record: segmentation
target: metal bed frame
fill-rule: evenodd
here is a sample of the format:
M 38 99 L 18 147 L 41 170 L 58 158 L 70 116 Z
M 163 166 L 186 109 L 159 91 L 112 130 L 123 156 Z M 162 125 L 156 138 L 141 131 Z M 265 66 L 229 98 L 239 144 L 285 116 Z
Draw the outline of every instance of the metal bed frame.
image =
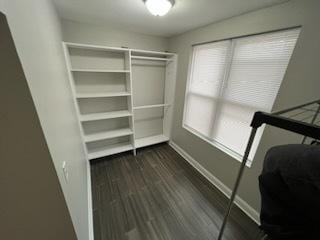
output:
M 320 140 L 320 119 L 318 119 L 320 111 L 320 99 L 315 101 L 310 102 L 283 110 L 271 113 L 259 112 L 255 113 L 250 126 L 252 127 L 251 133 L 248 141 L 238 174 L 234 186 L 223 221 L 219 233 L 218 240 L 222 240 L 223 235 L 231 210 L 234 204 L 234 200 L 236 196 L 245 168 L 252 145 L 258 128 L 265 124 L 269 125 L 292 132 L 303 135 L 302 144 L 306 143 L 308 137 L 316 140 Z

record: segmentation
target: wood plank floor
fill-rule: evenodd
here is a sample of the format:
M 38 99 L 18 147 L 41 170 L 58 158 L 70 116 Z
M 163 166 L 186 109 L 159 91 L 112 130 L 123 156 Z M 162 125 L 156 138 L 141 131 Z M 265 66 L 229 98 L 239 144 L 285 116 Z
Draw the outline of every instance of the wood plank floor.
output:
M 223 195 L 195 170 L 167 144 L 162 144 L 139 150 L 136 158 L 130 152 L 94 161 L 91 165 L 94 219 L 94 230 L 95 240 L 182 240 L 205 239 L 216 240 L 227 200 Z M 242 240 L 259 239 L 260 235 L 257 225 L 241 212 L 238 208 L 234 206 L 232 216 L 229 222 L 224 239 L 229 240 Z

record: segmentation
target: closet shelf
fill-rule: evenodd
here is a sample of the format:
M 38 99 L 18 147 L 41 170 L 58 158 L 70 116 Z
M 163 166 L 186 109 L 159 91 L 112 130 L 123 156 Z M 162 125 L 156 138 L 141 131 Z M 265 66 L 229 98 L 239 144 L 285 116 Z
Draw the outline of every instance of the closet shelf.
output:
M 167 58 L 152 57 L 142 56 L 131 56 L 131 59 L 146 60 L 161 61 L 171 61 L 171 59 Z
M 76 98 L 80 99 L 83 98 L 99 98 L 112 97 L 116 97 L 129 96 L 132 94 L 128 92 L 107 92 L 105 93 L 78 93 L 76 94 Z
M 127 142 L 123 143 L 119 143 L 110 145 L 105 147 L 92 150 L 88 155 L 89 160 L 95 159 L 98 158 L 115 154 L 131 150 L 133 150 L 133 147 L 131 143 Z
M 163 135 L 157 135 L 153 136 L 147 137 L 136 139 L 135 140 L 135 144 L 136 148 L 139 148 L 151 145 L 160 143 L 169 141 L 169 138 Z
M 78 68 L 74 68 L 70 70 L 73 72 L 88 72 L 105 73 L 130 73 L 130 70 L 117 70 L 101 69 L 90 69 Z
M 80 121 L 82 122 L 98 120 L 109 119 L 125 117 L 132 116 L 132 112 L 131 114 L 128 110 L 123 110 L 121 111 L 116 111 L 101 113 L 96 113 L 86 114 L 80 115 Z
M 128 136 L 133 134 L 133 131 L 129 128 L 124 128 L 122 129 L 112 130 L 98 133 L 90 134 L 84 136 L 84 139 L 86 143 L 91 142 L 102 140 L 103 140 L 120 137 L 124 136 Z
M 165 52 L 151 51 L 145 50 L 135 49 L 131 49 L 131 53 L 134 55 L 142 54 L 145 55 L 153 55 L 172 56 L 176 55 L 173 53 Z
M 82 44 L 69 42 L 65 42 L 66 45 L 71 48 L 77 48 L 82 49 L 95 50 L 99 51 L 100 50 L 110 52 L 127 52 L 130 50 L 126 48 L 109 47 L 98 45 Z
M 149 105 L 137 106 L 133 108 L 134 110 L 143 109 L 152 108 L 156 108 L 169 106 L 172 104 L 157 104 L 153 105 Z

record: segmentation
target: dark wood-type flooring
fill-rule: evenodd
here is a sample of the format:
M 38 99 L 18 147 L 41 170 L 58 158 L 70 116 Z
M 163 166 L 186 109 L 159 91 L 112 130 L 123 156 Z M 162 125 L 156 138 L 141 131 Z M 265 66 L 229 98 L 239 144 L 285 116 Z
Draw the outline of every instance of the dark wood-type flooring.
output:
M 93 201 L 94 230 L 95 240 L 120 240 L 124 239 L 133 240 L 198 240 L 203 239 L 213 240 L 217 239 L 219 229 L 227 202 L 227 198 L 195 170 L 177 153 L 168 144 L 161 144 L 139 150 L 136 158 L 129 152 L 94 161 L 91 165 Z M 251 240 L 260 239 L 261 234 L 256 224 L 252 221 L 241 211 L 235 206 L 225 234 L 225 240 Z

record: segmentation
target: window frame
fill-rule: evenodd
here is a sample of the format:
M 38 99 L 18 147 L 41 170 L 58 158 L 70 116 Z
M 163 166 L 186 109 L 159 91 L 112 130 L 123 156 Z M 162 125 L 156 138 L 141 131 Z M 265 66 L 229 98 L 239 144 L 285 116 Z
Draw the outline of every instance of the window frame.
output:
M 234 49 L 234 40 L 254 36 L 262 35 L 270 33 L 275 33 L 290 30 L 300 29 L 301 34 L 301 25 L 292 27 L 257 33 L 228 38 L 224 39 L 199 43 L 191 45 L 189 52 L 189 61 L 188 66 L 187 81 L 185 89 L 184 105 L 183 114 L 182 125 L 183 129 L 184 129 L 198 137 L 207 143 L 217 148 L 238 161 L 242 163 L 244 153 L 240 154 L 229 148 L 225 146 L 217 141 L 206 136 L 189 126 L 185 124 L 186 120 L 188 97 L 192 94 L 196 94 L 191 91 L 190 92 L 191 76 L 193 71 L 194 63 L 193 65 L 194 59 L 194 47 L 196 46 L 213 43 L 217 43 L 225 41 L 230 41 L 230 48 L 231 48 L 229 56 L 227 56 L 228 61 L 225 63 L 227 64 L 225 69 L 226 73 L 224 81 L 227 79 L 230 72 Z M 246 165 L 249 169 L 253 162 L 256 155 L 256 153 L 252 159 L 248 159 Z M 263 126 L 257 131 L 261 131 L 261 137 L 258 144 L 260 144 L 261 140 L 263 137 L 265 126 Z M 272 108 L 273 110 L 276 98 L 272 104 Z M 296 46 L 299 39 L 299 35 L 297 39 Z M 284 76 L 283 80 L 285 77 L 287 69 L 286 70 Z M 288 66 L 290 63 L 291 59 L 290 57 Z M 222 101 L 219 98 L 218 101 Z M 294 52 L 295 47 L 292 51 Z

